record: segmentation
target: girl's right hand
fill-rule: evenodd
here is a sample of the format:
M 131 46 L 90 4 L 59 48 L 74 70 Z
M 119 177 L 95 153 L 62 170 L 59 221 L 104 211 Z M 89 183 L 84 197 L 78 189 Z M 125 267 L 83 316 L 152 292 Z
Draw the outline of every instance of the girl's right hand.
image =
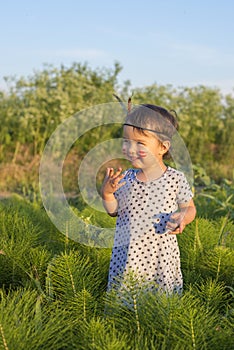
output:
M 122 169 L 123 168 L 118 168 L 118 169 L 115 174 L 115 172 L 113 168 L 107 168 L 105 177 L 102 188 L 102 192 L 103 196 L 109 195 L 110 194 L 114 194 L 116 191 L 118 189 L 124 185 L 126 183 L 124 182 L 119 183 L 124 177 L 126 175 L 122 174 L 121 175 Z

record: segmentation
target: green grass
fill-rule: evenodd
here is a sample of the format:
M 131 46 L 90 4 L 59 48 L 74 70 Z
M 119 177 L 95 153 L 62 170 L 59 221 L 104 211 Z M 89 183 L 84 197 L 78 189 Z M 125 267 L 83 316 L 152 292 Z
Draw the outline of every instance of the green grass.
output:
M 114 293 L 107 295 L 106 290 L 110 253 L 110 249 L 94 249 L 69 240 L 56 229 L 50 221 L 45 212 L 39 205 L 30 203 L 20 197 L 16 196 L 0 202 L 0 281 L 0 349 L 8 350 L 13 349 L 101 349 L 119 350 L 190 349 L 234 349 L 233 331 L 234 327 L 234 224 L 228 215 L 210 219 L 199 217 L 178 237 L 181 253 L 181 260 L 184 279 L 184 291 L 182 296 L 175 295 L 169 296 L 142 291 L 137 292 L 134 283 L 128 293 L 118 294 Z M 104 216 L 98 217 L 87 209 L 82 209 L 82 215 L 97 223 L 100 219 L 102 224 L 110 225 L 109 218 Z

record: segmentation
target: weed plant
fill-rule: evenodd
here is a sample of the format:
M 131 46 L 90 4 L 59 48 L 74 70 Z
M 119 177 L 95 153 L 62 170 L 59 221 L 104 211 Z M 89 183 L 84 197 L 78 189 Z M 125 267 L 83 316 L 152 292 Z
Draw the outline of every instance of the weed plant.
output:
M 30 203 L 20 197 L 16 196 L 0 202 L 0 349 L 8 350 L 13 349 L 46 349 L 123 350 L 196 349 L 229 350 L 234 348 L 234 251 L 234 223 L 229 215 L 208 218 L 199 217 L 178 237 L 181 253 L 181 260 L 184 279 L 184 291 L 182 295 L 168 295 L 138 289 L 133 279 L 129 291 L 106 293 L 107 279 L 110 255 L 110 249 L 100 249 L 88 247 L 67 239 L 52 225 L 43 208 L 35 203 Z M 110 226 L 109 218 L 99 217 L 83 207 L 81 211 L 76 208 L 76 213 L 96 224 L 100 219 L 102 225 Z

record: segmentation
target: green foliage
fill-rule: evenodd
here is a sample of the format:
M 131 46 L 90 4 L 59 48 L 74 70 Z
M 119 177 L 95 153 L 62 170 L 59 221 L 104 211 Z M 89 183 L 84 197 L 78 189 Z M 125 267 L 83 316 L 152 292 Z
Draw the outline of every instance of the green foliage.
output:
M 116 219 L 112 217 L 108 216 L 107 216 L 105 212 L 101 212 L 90 208 L 91 207 L 86 207 L 80 212 L 80 216 L 88 223 L 93 223 L 91 224 L 96 225 L 102 227 L 110 227 L 114 228 L 115 226 Z
M 0 345 L 1 349 L 53 349 L 57 349 L 66 348 L 70 335 L 69 329 L 71 328 L 66 311 L 62 310 L 55 306 L 52 308 L 44 302 L 42 298 L 33 290 L 19 289 L 18 291 L 12 292 L 7 295 L 5 293 L 1 292 L 0 313 Z
M 41 153 L 48 138 L 55 129 L 61 122 L 75 113 L 91 106 L 112 100 L 112 95 L 116 82 L 117 76 L 121 70 L 120 64 L 116 63 L 113 69 L 92 70 L 87 64 L 74 63 L 71 67 L 66 67 L 62 65 L 60 69 L 47 65 L 41 72 L 37 72 L 30 77 L 17 79 L 13 78 L 5 78 L 9 85 L 9 91 L 7 95 L 2 95 L 0 99 L 0 117 L 1 121 L 0 144 L 4 145 L 0 150 L 3 151 L 6 146 L 11 149 L 17 152 L 17 145 L 26 143 L 32 145 L 34 154 Z
M 231 329 L 226 327 L 226 318 L 224 313 L 219 312 L 225 303 L 226 295 L 225 287 L 221 284 L 209 280 L 200 286 L 193 286 L 193 291 L 192 289 L 184 293 L 183 296 L 175 295 L 157 294 L 145 291 L 137 295 L 134 283 L 126 298 L 126 293 L 120 294 L 113 293 L 108 297 L 107 302 L 110 309 L 107 318 L 115 322 L 117 329 L 126 334 L 136 334 L 131 340 L 132 348 L 139 349 L 227 349 L 234 344 L 230 334 Z M 133 294 L 131 299 L 136 301 L 129 308 L 129 293 Z M 137 326 L 135 311 L 136 307 L 138 311 Z
M 212 181 L 210 177 L 210 176 L 207 175 L 207 173 L 203 167 L 197 164 L 198 165 L 193 165 L 194 179 L 194 186 L 197 187 L 202 186 L 206 186 L 206 187 L 210 185 Z
M 4 253 L 1 257 L 1 265 L 4 267 L 0 269 L 1 279 L 5 280 L 7 284 L 24 284 L 28 280 L 37 285 L 39 285 L 43 278 L 43 273 L 51 254 L 42 248 L 40 250 L 37 246 L 37 243 L 39 235 L 39 228 L 33 224 L 23 216 L 21 215 L 10 206 L 5 208 L 2 204 L 0 208 L 1 212 L 0 231 L 1 229 L 0 246 Z M 7 281 L 5 275 L 7 272 Z
M 76 336 L 74 340 L 73 348 L 85 350 L 104 350 L 102 349 L 111 350 L 129 350 L 132 348 L 127 345 L 128 340 L 128 336 L 120 332 L 116 331 L 114 324 L 109 322 L 109 321 L 102 318 L 94 318 L 87 322 L 83 322 L 79 324 L 79 328 L 76 331 Z
M 58 68 L 47 65 L 41 70 L 28 77 L 14 78 L 6 78 L 8 85 L 8 91 L 0 93 L 0 119 L 1 123 L 0 136 L 0 159 L 3 163 L 2 170 L 6 168 L 5 164 L 14 165 L 11 173 L 7 172 L 0 182 L 0 187 L 29 195 L 38 190 L 38 158 L 41 154 L 47 141 L 53 132 L 63 121 L 81 110 L 103 103 L 115 102 L 112 93 L 116 91 L 122 96 L 123 100 L 127 100 L 130 82 L 126 82 L 121 87 L 118 83 L 118 76 L 122 68 L 117 62 L 112 69 L 92 69 L 86 64 L 75 63 L 68 67 L 62 66 Z M 211 177 L 217 180 L 224 178 L 232 179 L 234 166 L 233 126 L 234 100 L 232 95 L 223 96 L 219 90 L 201 86 L 191 88 L 183 87 L 175 89 L 172 85 L 162 86 L 154 84 L 141 88 L 134 88 L 133 104 L 152 103 L 164 106 L 177 111 L 180 127 L 179 131 L 187 146 L 193 163 L 202 165 L 207 175 L 201 179 L 207 183 Z M 77 151 L 73 154 L 77 165 L 88 151 L 98 143 L 107 139 L 119 137 L 121 133 L 121 128 L 114 126 L 99 127 L 89 131 L 72 147 Z M 64 178 L 64 186 L 67 192 L 73 191 L 77 172 L 72 177 L 68 176 Z M 72 165 L 74 169 L 74 159 Z
M 64 253 L 58 256 L 55 256 L 48 266 L 47 273 L 47 278 L 46 280 L 48 292 L 50 296 L 61 301 L 68 311 L 75 314 L 78 320 L 80 317 L 85 321 L 91 318 L 94 313 L 94 310 L 101 306 L 100 303 L 100 299 L 104 291 L 102 287 L 103 281 L 100 277 L 101 276 L 98 265 L 93 263 L 89 257 L 83 257 L 77 252 L 68 252 L 70 254 Z M 99 304 L 96 302 L 99 296 Z
M 199 215 L 209 217 L 215 218 L 226 215 L 233 220 L 234 218 L 234 183 L 228 180 L 224 179 L 220 184 L 212 183 L 210 179 L 208 186 L 204 187 L 198 188 L 197 194 L 196 201 L 197 208 Z M 204 211 L 204 207 L 206 210 Z
M 233 348 L 234 304 L 234 249 L 234 225 L 232 220 L 222 217 L 211 220 L 199 217 L 178 237 L 181 253 L 182 270 L 184 277 L 184 291 L 182 295 L 169 295 L 153 292 L 137 285 L 132 277 L 127 290 L 106 292 L 110 253 L 110 249 L 97 249 L 83 246 L 69 240 L 58 232 L 50 222 L 43 209 L 18 197 L 0 202 L 0 327 L 0 348 L 5 350 L 10 349 L 105 349 L 115 350 L 122 349 L 151 350 L 168 349 L 201 349 L 216 350 Z M 99 220 L 90 208 L 81 210 L 82 215 L 95 223 L 105 223 L 104 217 Z
M 182 268 L 186 286 L 187 286 L 191 283 L 200 283 L 210 278 L 226 283 L 226 285 L 233 285 L 234 281 L 234 239 L 234 224 L 224 217 L 214 221 L 207 220 L 201 218 L 196 220 L 186 228 L 183 235 L 178 237 L 180 247 Z

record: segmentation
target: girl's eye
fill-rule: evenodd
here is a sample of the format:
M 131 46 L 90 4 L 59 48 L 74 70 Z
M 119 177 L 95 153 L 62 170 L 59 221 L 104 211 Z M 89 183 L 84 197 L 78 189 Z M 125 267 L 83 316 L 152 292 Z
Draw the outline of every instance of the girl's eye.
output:
M 138 140 L 137 144 L 145 146 L 144 145 L 144 143 L 139 141 Z

